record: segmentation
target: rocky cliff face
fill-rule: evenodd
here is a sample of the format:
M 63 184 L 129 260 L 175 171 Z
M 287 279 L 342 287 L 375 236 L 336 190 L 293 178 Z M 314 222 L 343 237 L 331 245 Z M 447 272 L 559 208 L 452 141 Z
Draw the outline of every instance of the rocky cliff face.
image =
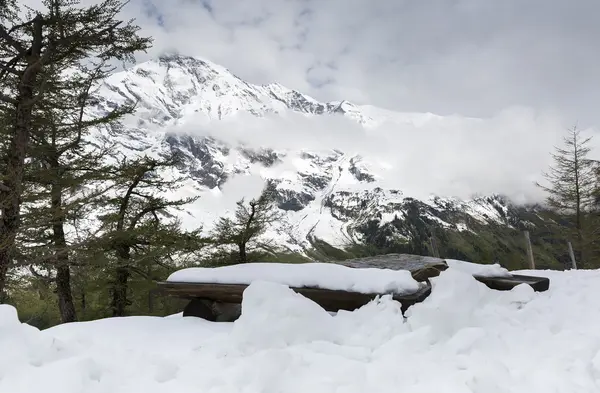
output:
M 449 198 L 435 197 L 421 201 L 406 197 L 400 189 L 385 189 L 378 186 L 378 174 L 372 171 L 368 162 L 360 156 L 337 150 L 315 151 L 299 145 L 296 149 L 278 149 L 274 146 L 250 147 L 220 139 L 218 135 L 204 136 L 194 132 L 194 128 L 211 126 L 225 120 L 234 121 L 242 115 L 259 117 L 278 116 L 294 113 L 306 116 L 344 116 L 367 128 L 401 115 L 369 107 L 356 106 L 349 102 L 322 102 L 278 84 L 259 86 L 247 83 L 220 66 L 197 58 L 178 56 L 164 56 L 157 60 L 140 64 L 126 71 L 112 75 L 97 91 L 97 111 L 103 112 L 125 102 L 137 102 L 137 111 L 120 126 L 110 130 L 110 137 L 119 142 L 120 149 L 126 154 L 143 152 L 157 155 L 175 148 L 185 156 L 185 164 L 177 170 L 188 177 L 185 193 L 219 193 L 233 177 L 258 173 L 276 184 L 279 208 L 285 212 L 286 221 L 267 233 L 283 248 L 304 252 L 312 247 L 316 239 L 343 249 L 353 244 L 373 244 L 384 247 L 395 243 L 408 244 L 419 236 L 426 238 L 437 228 L 458 233 L 472 233 L 486 225 L 501 226 L 508 228 L 524 225 L 516 209 L 505 199 L 496 195 L 464 201 Z M 202 196 L 197 205 L 186 214 L 188 225 L 203 225 L 210 229 L 210 221 L 226 211 L 205 211 Z M 404 116 L 403 121 L 420 120 L 418 113 Z M 280 166 L 286 162 L 285 170 L 269 170 Z

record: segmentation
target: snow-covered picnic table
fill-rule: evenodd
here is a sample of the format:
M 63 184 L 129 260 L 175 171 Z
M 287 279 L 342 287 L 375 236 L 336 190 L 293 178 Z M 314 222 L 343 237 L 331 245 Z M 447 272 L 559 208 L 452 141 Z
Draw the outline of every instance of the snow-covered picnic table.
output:
M 460 270 L 469 274 L 492 289 L 509 290 L 520 284 L 527 284 L 537 291 L 546 291 L 550 285 L 547 278 L 514 275 L 498 265 L 483 265 L 459 261 L 399 254 L 388 255 L 328 263 L 249 263 L 211 268 L 197 267 L 182 269 L 171 274 L 165 282 L 158 283 L 164 294 L 190 299 L 183 316 L 196 316 L 211 320 L 235 320 L 240 314 L 244 290 L 253 282 L 266 281 L 288 286 L 296 292 L 314 301 L 328 311 L 353 310 L 366 304 L 378 296 L 389 295 L 400 303 L 403 312 L 413 305 L 424 300 L 432 291 L 429 279 L 449 268 Z

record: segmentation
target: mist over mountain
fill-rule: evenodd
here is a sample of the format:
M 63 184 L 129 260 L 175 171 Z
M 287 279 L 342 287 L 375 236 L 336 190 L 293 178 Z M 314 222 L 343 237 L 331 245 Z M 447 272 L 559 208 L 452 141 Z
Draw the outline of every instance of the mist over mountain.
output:
M 98 112 L 108 111 L 120 103 L 137 102 L 137 109 L 111 134 L 125 154 L 161 154 L 174 149 L 184 154 L 186 164 L 176 169 L 188 179 L 178 192 L 201 197 L 183 213 L 184 226 L 191 228 L 202 226 L 209 231 L 215 219 L 231 210 L 238 199 L 256 197 L 267 179 L 276 183 L 278 207 L 285 212 L 285 220 L 266 234 L 285 250 L 304 253 L 319 241 L 342 250 L 357 244 L 374 244 L 386 248 L 396 243 L 409 244 L 416 236 L 425 242 L 432 233 L 431 226 L 464 234 L 473 234 L 490 225 L 511 229 L 524 225 L 520 214 L 542 200 L 542 195 L 534 183 L 550 162 L 552 146 L 559 142 L 566 125 L 552 116 L 516 107 L 486 119 L 434 115 L 430 113 L 399 113 L 371 106 L 359 106 L 347 101 L 322 102 L 276 83 L 260 86 L 247 83 L 223 67 L 202 59 L 177 55 L 165 55 L 158 59 L 139 64 L 126 71 L 113 74 L 96 92 Z M 415 228 L 416 221 L 424 223 L 422 229 Z

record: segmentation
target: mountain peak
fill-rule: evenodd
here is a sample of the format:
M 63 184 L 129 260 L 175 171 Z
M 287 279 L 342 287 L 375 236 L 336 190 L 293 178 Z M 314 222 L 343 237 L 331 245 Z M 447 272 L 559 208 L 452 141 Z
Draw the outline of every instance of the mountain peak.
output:
M 235 78 L 242 80 L 235 75 L 230 70 L 223 66 L 213 62 L 205 58 L 197 56 L 192 56 L 170 53 L 159 55 L 157 62 L 161 65 L 167 67 L 172 67 L 176 65 L 181 68 L 194 69 L 204 69 L 223 74 Z M 140 66 L 142 66 L 146 63 L 141 63 Z
M 335 103 L 321 102 L 311 97 L 277 83 L 262 85 L 254 85 L 243 80 L 224 67 L 202 58 L 169 53 L 161 55 L 158 59 L 141 63 L 125 71 L 116 73 L 109 77 L 101 88 L 98 96 L 114 103 L 137 102 L 140 109 L 139 113 L 144 122 L 162 125 L 169 123 L 178 124 L 185 123 L 188 116 L 194 116 L 195 121 L 203 117 L 208 121 L 225 119 L 242 112 L 261 117 L 269 113 L 280 113 L 286 111 L 291 111 L 314 115 L 331 114 L 339 114 L 346 115 L 363 123 L 367 117 L 361 114 L 359 108 L 346 101 Z

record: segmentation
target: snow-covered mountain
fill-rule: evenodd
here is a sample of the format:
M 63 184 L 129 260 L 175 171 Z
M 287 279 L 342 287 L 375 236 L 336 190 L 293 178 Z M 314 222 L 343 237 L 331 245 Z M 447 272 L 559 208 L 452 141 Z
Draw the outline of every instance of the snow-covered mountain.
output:
M 433 120 L 443 122 L 444 118 L 435 115 L 397 113 L 370 106 L 357 106 L 347 101 L 320 102 L 308 96 L 275 83 L 261 86 L 247 83 L 220 66 L 197 58 L 171 55 L 139 64 L 128 70 L 113 74 L 97 91 L 97 111 L 107 111 L 121 103 L 137 101 L 137 111 L 120 126 L 111 131 L 111 137 L 118 141 L 123 152 L 159 154 L 176 148 L 186 156 L 186 164 L 178 170 L 189 178 L 180 192 L 202 196 L 184 215 L 185 224 L 192 227 L 202 225 L 209 230 L 212 220 L 226 213 L 227 205 L 218 203 L 219 199 L 228 200 L 227 185 L 241 177 L 251 175 L 273 180 L 277 186 L 279 208 L 285 211 L 286 220 L 267 233 L 281 246 L 296 251 L 307 251 L 317 239 L 337 247 L 343 248 L 354 243 L 410 239 L 414 234 L 414 220 L 455 231 L 471 231 L 474 226 L 491 224 L 516 225 L 512 206 L 501 196 L 492 196 L 463 201 L 451 198 L 432 197 L 428 200 L 418 201 L 403 194 L 402 190 L 380 186 L 382 175 L 373 163 L 352 152 L 321 149 L 299 145 L 295 148 L 281 148 L 277 146 L 253 146 L 218 136 L 218 126 L 223 123 L 242 125 L 249 117 L 268 118 L 301 115 L 308 118 L 320 116 L 349 118 L 365 130 L 386 122 L 417 124 Z M 248 198 L 256 196 L 256 190 L 249 190 Z M 247 133 L 257 132 L 255 127 Z

